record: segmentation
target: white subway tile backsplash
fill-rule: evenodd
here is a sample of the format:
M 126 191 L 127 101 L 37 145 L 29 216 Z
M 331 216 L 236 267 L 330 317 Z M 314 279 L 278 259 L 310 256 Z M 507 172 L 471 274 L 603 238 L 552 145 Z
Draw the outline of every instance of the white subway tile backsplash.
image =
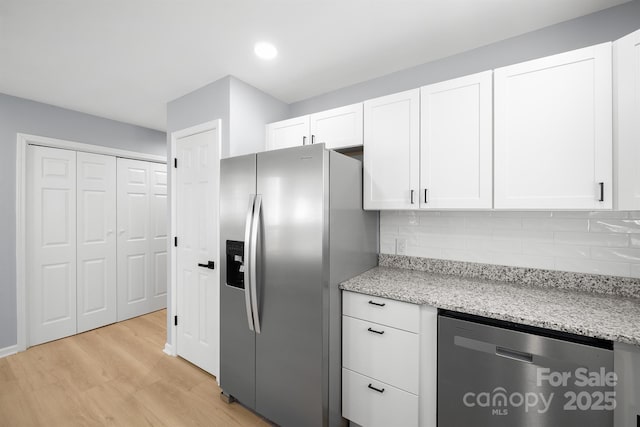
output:
M 603 218 L 620 219 L 624 219 L 628 217 L 629 212 L 623 211 L 554 211 L 552 213 L 552 217 L 557 218 Z
M 426 216 L 420 218 L 420 226 L 441 227 L 459 227 L 461 228 L 465 226 L 465 218 L 463 217 L 440 216 L 436 217 L 430 217 Z
M 466 217 L 466 227 L 471 228 L 496 229 L 522 229 L 522 218 L 500 218 L 486 217 L 488 218 L 480 217 Z
M 566 219 L 550 218 L 546 219 L 530 218 L 524 218 L 523 220 L 522 226 L 524 230 L 555 231 L 582 231 L 586 232 L 589 231 L 589 220 L 585 219 Z
M 630 248 L 609 248 L 595 247 L 591 249 L 591 257 L 594 259 L 612 261 L 623 262 L 636 263 L 640 264 L 640 249 Z
M 565 244 L 570 244 L 594 246 L 617 247 L 627 247 L 629 244 L 629 237 L 624 234 L 608 234 L 600 233 L 578 232 L 554 232 L 554 239 L 556 243 Z
M 524 241 L 522 250 L 523 254 L 532 255 L 536 255 L 553 257 L 576 258 L 590 258 L 591 254 L 590 246 L 569 245 Z
M 386 211 L 380 213 L 380 253 L 395 253 L 395 238 L 407 238 L 407 255 L 473 262 L 623 276 L 640 277 L 640 212 L 616 212 L 610 211 L 584 212 L 526 211 L 522 212 L 502 211 Z
M 590 231 L 592 232 L 635 233 L 640 233 L 640 219 L 616 220 L 599 219 L 597 220 L 590 220 Z
M 549 218 L 552 216 L 552 212 L 544 211 L 492 211 L 490 216 L 498 218 Z
M 461 236 L 453 234 L 437 234 L 421 233 L 416 236 L 416 246 L 429 247 L 449 248 L 464 249 L 466 240 Z
M 380 234 L 387 233 L 392 233 L 397 236 L 399 227 L 396 225 L 388 225 L 380 223 Z
M 483 252 L 488 251 L 495 252 L 522 253 L 522 241 L 518 240 L 496 240 L 474 239 L 468 239 L 466 242 L 466 249 L 474 251 Z
M 493 239 L 499 240 L 500 239 L 516 239 L 531 242 L 552 243 L 554 239 L 554 233 L 551 231 L 541 231 L 519 230 L 494 230 L 492 234 Z

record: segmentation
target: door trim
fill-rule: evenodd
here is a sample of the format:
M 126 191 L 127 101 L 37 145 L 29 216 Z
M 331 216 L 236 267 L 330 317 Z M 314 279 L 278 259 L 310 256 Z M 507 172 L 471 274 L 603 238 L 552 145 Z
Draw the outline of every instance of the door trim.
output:
M 26 156 L 27 146 L 32 145 L 98 154 L 110 155 L 116 157 L 126 158 L 149 161 L 159 163 L 166 163 L 166 157 L 138 152 L 118 149 L 95 145 L 39 136 L 21 133 L 17 133 L 16 150 L 16 261 L 16 303 L 17 325 L 17 337 L 16 352 L 24 351 L 28 347 L 27 326 L 27 302 L 26 275 Z
M 175 247 L 172 243 L 177 234 L 177 200 L 173 197 L 177 184 L 177 179 L 172 162 L 177 155 L 177 141 L 182 138 L 201 133 L 213 130 L 217 130 L 218 158 L 222 159 L 221 145 L 222 147 L 221 126 L 222 121 L 220 118 L 178 130 L 170 133 L 170 145 L 168 171 L 170 184 L 168 189 L 170 226 L 168 243 L 169 261 L 168 265 L 169 291 L 170 289 L 167 314 L 167 340 L 163 351 L 172 356 L 177 356 L 177 327 L 173 321 L 173 317 L 177 310 L 177 251 Z M 219 222 L 216 226 L 219 237 Z M 216 378 L 219 384 L 219 376 Z

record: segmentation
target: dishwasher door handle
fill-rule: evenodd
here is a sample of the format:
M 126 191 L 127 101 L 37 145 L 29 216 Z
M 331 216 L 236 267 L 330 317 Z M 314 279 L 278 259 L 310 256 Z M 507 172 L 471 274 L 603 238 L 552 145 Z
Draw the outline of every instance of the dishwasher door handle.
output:
M 532 354 L 518 351 L 502 347 L 496 346 L 495 353 L 497 356 L 504 357 L 510 359 L 528 363 L 532 363 L 533 358 Z

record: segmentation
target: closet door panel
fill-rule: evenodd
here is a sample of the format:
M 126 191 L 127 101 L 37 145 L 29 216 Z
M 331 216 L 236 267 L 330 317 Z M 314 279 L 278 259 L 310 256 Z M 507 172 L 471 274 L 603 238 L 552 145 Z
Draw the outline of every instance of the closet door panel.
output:
M 167 299 L 167 246 L 168 242 L 167 238 L 168 230 L 167 219 L 168 215 L 167 198 L 167 176 L 166 165 L 154 163 L 150 163 L 150 199 L 149 222 L 151 226 L 151 234 L 149 240 L 149 252 L 151 256 L 149 266 L 150 287 L 149 291 L 151 308 L 152 312 L 166 307 Z
M 116 238 L 115 234 L 116 222 L 116 157 L 77 152 L 77 161 L 77 298 L 78 332 L 82 332 L 116 322 Z
M 73 151 L 36 146 L 27 146 L 27 196 L 26 200 L 27 240 L 27 284 L 29 323 L 29 334 L 28 345 L 34 345 L 76 334 L 76 153 Z
M 149 162 L 118 158 L 117 163 L 117 225 L 118 229 L 117 250 L 117 320 L 121 321 L 150 312 L 149 296 L 147 290 L 149 281 L 148 268 L 148 236 L 150 235 L 148 218 L 149 206 Z
M 149 162 L 118 158 L 117 162 L 118 204 L 117 211 L 118 245 L 118 320 L 120 321 L 166 307 L 167 267 L 167 178 L 166 165 Z

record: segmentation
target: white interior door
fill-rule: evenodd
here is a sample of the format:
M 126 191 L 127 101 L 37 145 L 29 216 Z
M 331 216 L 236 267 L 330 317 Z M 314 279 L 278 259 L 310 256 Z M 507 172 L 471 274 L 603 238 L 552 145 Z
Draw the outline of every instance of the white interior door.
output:
M 166 166 L 149 162 L 117 158 L 117 226 L 118 230 L 117 249 L 117 301 L 117 317 L 120 321 L 166 307 L 166 252 L 167 248 L 166 217 Z
M 149 162 L 150 185 L 149 194 L 149 215 L 150 233 L 148 247 L 151 262 L 148 266 L 150 305 L 150 312 L 166 308 L 167 304 L 167 288 L 168 236 L 168 215 L 167 192 L 168 187 L 167 168 L 165 164 Z
M 72 335 L 76 333 L 76 151 L 64 150 L 30 145 L 27 149 L 27 258 L 28 262 L 27 275 L 27 287 L 29 306 L 29 345 L 34 345 Z
M 115 234 L 116 224 L 116 157 L 78 152 L 77 159 L 77 333 L 82 332 L 116 322 L 116 238 Z
M 177 354 L 217 377 L 219 370 L 219 296 L 218 217 L 219 163 L 219 137 L 218 128 L 207 131 L 178 139 L 176 145 L 178 164 L 176 172 L 176 192 L 177 202 L 176 216 L 178 241 L 177 254 Z M 208 268 L 209 261 L 215 263 L 215 269 Z

